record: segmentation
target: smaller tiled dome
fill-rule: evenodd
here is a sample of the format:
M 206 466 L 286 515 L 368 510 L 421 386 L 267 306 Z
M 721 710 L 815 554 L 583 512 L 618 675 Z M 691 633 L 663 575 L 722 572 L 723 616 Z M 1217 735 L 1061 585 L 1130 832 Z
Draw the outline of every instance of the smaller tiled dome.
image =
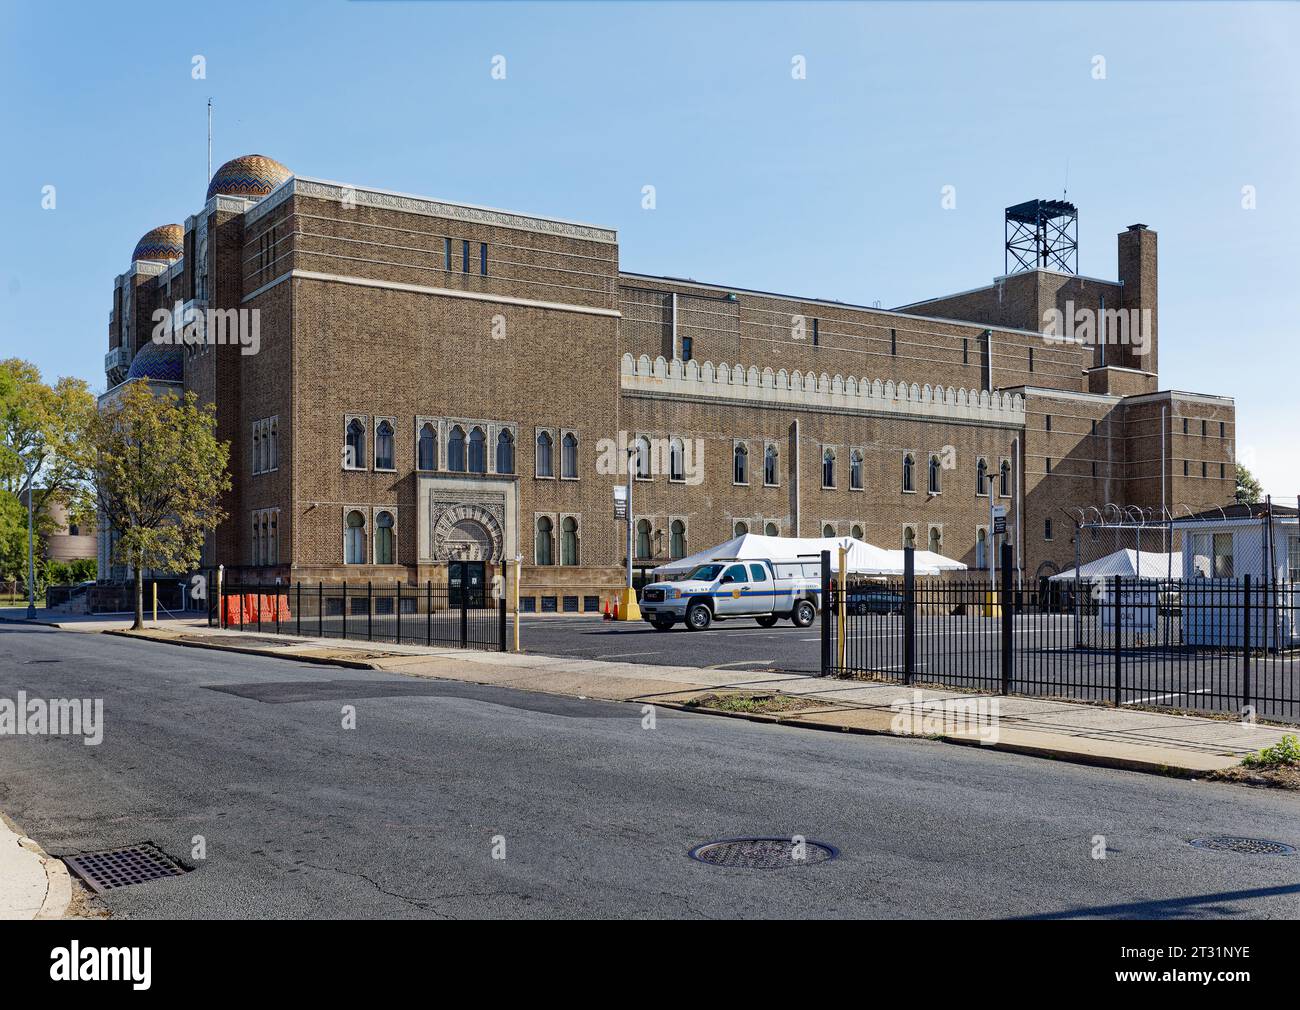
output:
M 234 158 L 224 164 L 214 173 L 207 190 L 208 200 L 217 194 L 258 199 L 268 194 L 293 174 L 286 166 L 266 156 L 254 154 Z
M 150 341 L 140 347 L 132 360 L 126 381 L 141 379 L 178 382 L 183 380 L 183 361 L 181 348 L 174 345 L 161 344 Z
M 182 258 L 184 249 L 184 228 L 179 224 L 166 224 L 152 229 L 142 236 L 136 246 L 132 255 L 132 261 L 145 260 L 166 261 L 170 262 Z

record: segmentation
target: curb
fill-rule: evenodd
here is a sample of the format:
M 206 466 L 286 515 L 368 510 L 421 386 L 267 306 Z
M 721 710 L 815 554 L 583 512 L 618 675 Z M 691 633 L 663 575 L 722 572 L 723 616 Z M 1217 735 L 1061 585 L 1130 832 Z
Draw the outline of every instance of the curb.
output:
M 71 878 L 63 862 L 47 853 L 36 841 L 25 835 L 19 827 L 6 815 L 0 812 L 0 820 L 18 836 L 18 844 L 38 857 L 46 874 L 46 893 L 41 906 L 33 920 L 55 920 L 63 918 L 72 900 Z
M 730 712 L 688 705 L 683 702 L 670 702 L 641 698 L 625 702 L 633 704 L 649 704 L 690 714 L 700 714 L 818 731 L 889 737 L 900 739 L 929 739 L 952 745 L 972 747 L 1076 764 L 1186 779 L 1203 779 L 1213 774 L 1213 770 L 1186 767 L 1157 761 L 1083 752 L 1001 740 L 993 744 L 941 734 L 936 737 L 925 737 L 866 727 L 833 725 L 775 714 Z M 370 662 L 306 656 L 261 650 L 257 648 L 182 641 L 139 634 L 126 630 L 107 630 L 101 633 L 165 644 L 289 660 L 319 665 L 329 665 L 387 673 L 393 673 Z M 716 689 L 700 688 L 698 694 L 710 693 Z

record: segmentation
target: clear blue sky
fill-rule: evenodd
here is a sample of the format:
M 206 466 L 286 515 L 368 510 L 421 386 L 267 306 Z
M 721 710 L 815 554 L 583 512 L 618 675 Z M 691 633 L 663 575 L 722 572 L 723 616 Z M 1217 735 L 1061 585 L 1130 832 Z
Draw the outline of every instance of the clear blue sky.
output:
M 250 3 L 245 5 L 5 2 L 0 22 L 0 354 L 30 357 L 49 375 L 78 374 L 100 389 L 112 284 L 142 232 L 200 209 L 206 182 L 205 100 L 216 101 L 214 163 L 245 153 L 267 153 L 303 174 L 617 227 L 623 268 L 886 306 L 982 285 L 1002 271 L 1002 208 L 1063 190 L 1080 206 L 1080 272 L 1115 277 L 1115 233 L 1141 220 L 1160 232 L 1161 387 L 1234 395 L 1238 409 L 1238 450 L 1277 497 L 1300 492 L 1295 379 L 1300 373 L 1300 207 L 1295 192 L 1300 151 L 1300 6 L 1285 4 L 626 4 Z M 641 186 L 657 187 L 658 209 L 641 209 Z M 191 79 L 192 55 L 206 56 L 207 80 Z M 791 79 L 792 56 L 807 58 L 807 80 Z M 957 209 L 941 209 L 941 187 L 956 186 Z M 57 209 L 40 208 L 44 185 L 57 186 Z M 1257 210 L 1241 209 L 1244 185 L 1256 187 Z M 490 76 L 494 55 L 506 56 L 506 80 Z M 1093 79 L 1093 56 L 1106 57 L 1106 80 Z

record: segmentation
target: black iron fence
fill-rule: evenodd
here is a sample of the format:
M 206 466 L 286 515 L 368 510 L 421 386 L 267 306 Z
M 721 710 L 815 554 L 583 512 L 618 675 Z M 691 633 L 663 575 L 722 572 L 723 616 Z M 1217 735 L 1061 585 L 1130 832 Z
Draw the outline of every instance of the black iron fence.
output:
M 506 599 L 483 592 L 457 592 L 447 586 L 358 583 L 299 584 L 227 583 L 221 586 L 219 605 L 214 608 L 219 625 L 224 628 L 256 632 L 400 644 L 442 645 L 464 648 L 505 651 L 508 645 Z
M 830 576 L 828 559 L 823 559 L 822 673 L 828 675 L 1137 706 L 1210 712 L 1300 722 L 1300 584 L 1268 581 L 1259 577 L 1170 579 L 1122 577 L 1046 582 L 1022 592 L 1014 587 L 1011 550 L 1005 547 L 995 586 L 987 574 L 946 580 L 910 576 L 885 581 L 848 577 L 842 586 Z

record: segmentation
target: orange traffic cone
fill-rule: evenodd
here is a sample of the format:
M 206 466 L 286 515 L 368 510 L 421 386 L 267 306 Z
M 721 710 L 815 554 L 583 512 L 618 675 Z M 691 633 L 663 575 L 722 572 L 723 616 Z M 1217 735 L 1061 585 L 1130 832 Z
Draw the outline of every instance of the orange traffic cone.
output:
M 604 607 L 603 618 L 604 621 L 608 621 L 612 620 L 609 598 L 606 598 Z
M 616 621 L 619 619 L 619 601 L 615 599 L 613 607 L 613 612 L 612 619 Z

